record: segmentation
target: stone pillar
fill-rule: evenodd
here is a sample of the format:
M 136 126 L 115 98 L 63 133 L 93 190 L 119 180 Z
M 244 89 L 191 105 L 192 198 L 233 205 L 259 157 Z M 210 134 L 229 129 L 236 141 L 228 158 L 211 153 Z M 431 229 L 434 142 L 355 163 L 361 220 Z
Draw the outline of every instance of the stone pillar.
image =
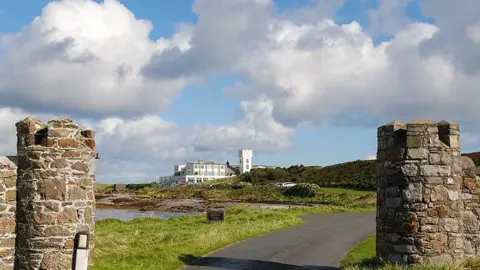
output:
M 72 261 L 74 237 L 78 231 L 89 231 L 93 240 L 94 228 L 94 211 L 95 203 L 93 187 L 95 179 L 94 166 L 95 147 L 94 132 L 90 130 L 84 130 L 68 119 L 58 119 L 50 121 L 45 124 L 31 117 L 16 123 L 17 129 L 18 172 L 17 189 L 21 197 L 17 201 L 17 236 L 15 248 L 15 269 L 72 269 Z M 90 258 L 93 253 L 93 241 L 91 242 Z
M 462 171 L 460 147 L 460 132 L 458 124 L 446 121 L 442 121 L 435 125 L 433 121 L 427 124 L 412 124 L 411 130 L 408 126 L 408 132 L 412 139 L 411 146 L 407 143 L 407 147 L 414 149 L 426 148 L 415 143 L 415 139 L 427 135 L 428 141 L 427 149 L 429 161 L 420 163 L 419 172 L 424 196 L 423 201 L 427 207 L 420 219 L 420 233 L 418 237 L 418 253 L 419 263 L 436 264 L 452 264 L 463 260 L 463 226 L 461 218 L 464 206 L 461 194 Z M 423 133 L 425 129 L 429 129 L 427 133 Z
M 464 251 L 465 257 L 476 257 L 480 255 L 480 184 L 476 177 L 476 167 L 472 160 L 468 157 L 462 157 L 462 165 L 463 169 L 462 176 L 462 196 L 465 208 L 462 216 L 462 220 L 464 229 L 463 249 Z
M 401 168 L 404 161 L 406 138 L 406 125 L 399 121 L 394 121 L 378 128 L 377 133 L 378 140 L 377 151 L 376 171 L 377 185 L 377 214 L 376 219 L 377 223 L 376 230 L 376 253 L 378 257 L 386 261 L 401 261 L 401 255 L 394 251 L 398 245 L 403 244 L 400 240 L 398 235 L 392 227 L 392 223 L 396 216 L 405 214 L 401 212 L 402 198 L 402 193 L 405 183 Z M 418 226 L 418 224 L 412 224 L 412 226 Z
M 450 264 L 463 259 L 463 223 L 461 219 L 463 211 L 463 201 L 461 197 L 461 174 L 462 170 L 460 158 L 459 131 L 458 125 L 454 123 L 443 121 L 438 124 L 430 120 L 414 120 L 405 126 L 398 122 L 391 123 L 379 128 L 378 132 L 377 177 L 378 186 L 377 249 L 377 256 L 386 261 L 404 265 L 416 263 L 429 264 Z
M 13 269 L 15 238 L 15 219 L 16 197 L 16 189 L 15 182 L 16 184 L 17 166 L 8 158 L 3 155 L 0 159 L 0 269 Z

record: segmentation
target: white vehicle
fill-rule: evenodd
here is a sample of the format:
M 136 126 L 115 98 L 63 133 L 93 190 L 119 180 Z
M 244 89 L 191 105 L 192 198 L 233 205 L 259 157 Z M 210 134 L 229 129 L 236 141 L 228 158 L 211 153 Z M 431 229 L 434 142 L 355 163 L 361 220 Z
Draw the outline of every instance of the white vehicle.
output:
M 285 182 L 280 184 L 282 185 L 280 186 L 285 187 L 290 187 L 295 186 L 298 184 L 291 182 Z

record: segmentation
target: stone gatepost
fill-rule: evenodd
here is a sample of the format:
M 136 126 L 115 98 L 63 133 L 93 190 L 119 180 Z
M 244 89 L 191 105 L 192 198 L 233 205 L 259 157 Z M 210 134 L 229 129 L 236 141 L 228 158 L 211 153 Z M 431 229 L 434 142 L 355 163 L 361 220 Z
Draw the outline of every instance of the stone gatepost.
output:
M 401 244 L 399 235 L 393 231 L 392 223 L 397 215 L 407 215 L 401 211 L 402 199 L 402 191 L 405 184 L 401 171 L 401 167 L 404 161 L 406 138 L 406 125 L 399 121 L 394 121 L 378 128 L 377 133 L 378 140 L 377 145 L 376 177 L 377 179 L 377 213 L 376 218 L 377 222 L 376 233 L 376 253 L 379 258 L 388 261 L 401 261 L 402 257 L 398 253 L 394 252 L 394 246 Z M 414 219 L 410 229 L 413 230 L 418 227 L 418 220 Z
M 17 192 L 21 195 L 18 199 L 16 212 L 17 222 L 17 235 L 15 247 L 15 269 L 72 269 L 72 261 L 74 237 L 78 231 L 89 231 L 93 240 L 95 203 L 93 187 L 95 179 L 94 167 L 95 147 L 94 132 L 90 130 L 83 130 L 69 119 L 56 119 L 44 124 L 38 120 L 31 118 L 27 118 L 17 123 L 17 135 L 18 167 Z M 90 250 L 90 258 L 93 253 L 93 241 Z
M 464 235 L 463 244 L 465 257 L 475 257 L 480 255 L 480 183 L 476 178 L 476 166 L 469 157 L 462 157 L 463 176 L 462 189 L 462 197 L 465 209 L 462 216 L 462 220 L 464 229 Z
M 462 215 L 464 207 L 461 195 L 462 169 L 460 158 L 459 131 L 458 125 L 454 123 L 443 121 L 438 124 L 430 120 L 415 120 L 406 125 L 398 121 L 387 124 L 378 129 L 377 178 L 377 256 L 385 261 L 404 265 L 416 263 L 429 264 L 450 264 L 463 259 L 463 228 Z
M 16 190 L 15 186 L 16 184 L 17 166 L 8 158 L 3 155 L 0 159 L 0 269 L 13 269 L 15 237 L 15 220 L 16 198 Z

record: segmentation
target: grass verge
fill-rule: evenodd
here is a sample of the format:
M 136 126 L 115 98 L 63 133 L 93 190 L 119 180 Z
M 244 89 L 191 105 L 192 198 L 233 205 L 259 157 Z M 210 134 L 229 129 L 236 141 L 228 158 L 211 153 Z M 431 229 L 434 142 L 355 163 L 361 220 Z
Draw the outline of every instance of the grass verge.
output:
M 416 265 L 403 268 L 397 265 L 380 265 L 375 262 L 375 254 L 376 238 L 375 236 L 371 236 L 350 250 L 341 262 L 341 269 L 346 270 L 370 270 L 374 269 L 383 270 L 476 270 L 480 269 L 480 259 L 470 259 L 461 264 L 449 266 L 445 265 L 440 265 L 436 266 L 430 265 Z
M 302 223 L 300 216 L 311 214 L 339 212 L 357 212 L 374 211 L 374 208 L 317 207 L 301 208 L 278 210 L 255 209 L 243 207 L 235 207 L 227 210 L 225 222 L 208 224 L 205 216 L 187 217 L 174 218 L 166 220 L 151 218 L 138 218 L 128 222 L 112 219 L 103 220 L 96 223 L 95 243 L 95 265 L 91 268 L 96 270 L 115 269 L 153 269 L 157 270 L 168 269 L 177 269 L 201 256 L 231 244 L 256 236 Z
M 373 235 L 363 241 L 358 245 L 351 249 L 341 261 L 341 267 L 348 269 L 362 269 L 360 267 L 368 267 L 371 263 L 375 257 L 376 237 Z

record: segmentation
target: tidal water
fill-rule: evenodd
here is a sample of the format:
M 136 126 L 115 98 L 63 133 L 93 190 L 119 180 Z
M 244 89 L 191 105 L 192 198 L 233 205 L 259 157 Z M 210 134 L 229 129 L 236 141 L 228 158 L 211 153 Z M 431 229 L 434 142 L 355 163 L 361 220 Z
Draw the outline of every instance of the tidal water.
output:
M 196 212 L 185 213 L 179 212 L 166 212 L 146 211 L 142 211 L 126 209 L 96 209 L 95 216 L 95 221 L 104 220 L 102 219 L 112 218 L 119 219 L 125 221 L 129 221 L 135 218 L 140 217 L 153 217 L 163 219 L 168 219 L 172 217 L 187 216 L 192 216 L 201 214 Z

